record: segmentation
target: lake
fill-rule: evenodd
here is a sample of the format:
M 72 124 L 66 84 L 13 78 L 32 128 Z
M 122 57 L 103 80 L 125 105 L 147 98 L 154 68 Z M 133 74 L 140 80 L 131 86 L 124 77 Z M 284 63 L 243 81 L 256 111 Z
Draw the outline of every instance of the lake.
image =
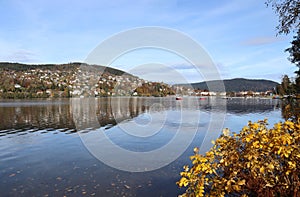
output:
M 177 196 L 185 191 L 179 189 L 175 183 L 179 180 L 182 166 L 189 163 L 189 156 L 193 154 L 193 147 L 200 147 L 201 152 L 207 151 L 211 146 L 210 142 L 220 135 L 223 128 L 228 128 L 232 131 L 238 132 L 249 120 L 254 121 L 268 118 L 270 125 L 282 119 L 281 100 L 252 98 L 238 98 L 226 99 L 210 97 L 203 98 L 191 97 L 186 97 L 176 102 L 175 97 L 153 98 L 123 97 L 125 98 L 112 97 L 114 98 L 86 98 L 31 100 L 0 100 L 0 186 L 1 196 L 145 196 Z

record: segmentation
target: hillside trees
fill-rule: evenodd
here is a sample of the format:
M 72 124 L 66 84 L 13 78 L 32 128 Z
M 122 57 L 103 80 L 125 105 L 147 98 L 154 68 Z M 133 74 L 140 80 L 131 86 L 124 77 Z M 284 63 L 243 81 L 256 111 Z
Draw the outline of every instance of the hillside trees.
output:
M 282 79 L 282 80 L 281 84 L 277 86 L 277 93 L 281 95 L 291 95 L 296 93 L 296 89 L 295 84 L 292 83 L 290 79 L 287 75 L 284 75 Z

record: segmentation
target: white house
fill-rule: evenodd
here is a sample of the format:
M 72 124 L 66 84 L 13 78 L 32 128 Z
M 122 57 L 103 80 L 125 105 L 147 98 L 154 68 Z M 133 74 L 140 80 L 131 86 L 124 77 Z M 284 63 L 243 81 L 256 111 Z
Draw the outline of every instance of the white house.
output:
M 21 85 L 17 84 L 15 84 L 14 87 L 17 88 L 21 88 Z

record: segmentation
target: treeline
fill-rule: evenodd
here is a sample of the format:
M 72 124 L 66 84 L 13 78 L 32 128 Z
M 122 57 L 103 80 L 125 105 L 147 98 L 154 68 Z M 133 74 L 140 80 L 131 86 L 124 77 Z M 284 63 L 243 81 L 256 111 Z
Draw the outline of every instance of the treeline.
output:
M 161 83 L 154 82 L 152 83 L 146 83 L 142 84 L 142 86 L 137 87 L 135 91 L 137 96 L 148 96 L 163 97 L 169 95 L 175 95 L 175 91 L 171 88 L 165 84 Z
M 58 71 L 56 70 L 63 71 L 74 71 L 79 68 L 90 71 L 94 70 L 99 72 L 100 71 L 109 73 L 120 76 L 121 75 L 127 75 L 132 76 L 132 75 L 123 71 L 116 69 L 108 67 L 97 65 L 91 65 L 84 63 L 78 62 L 74 62 L 63 64 L 24 64 L 18 63 L 4 62 L 0 62 L 0 72 L 1 70 L 22 71 L 27 71 L 36 69 Z
M 24 71 L 37 69 L 48 70 L 69 70 L 76 69 L 80 67 L 81 63 L 77 63 L 59 64 L 26 64 L 16 63 L 4 62 L 0 62 L 0 70 L 3 70 Z
M 293 81 L 286 75 L 284 75 L 282 79 L 281 85 L 280 83 L 276 88 L 276 92 L 280 95 L 284 95 L 295 96 L 300 95 L 300 78 L 298 77 Z

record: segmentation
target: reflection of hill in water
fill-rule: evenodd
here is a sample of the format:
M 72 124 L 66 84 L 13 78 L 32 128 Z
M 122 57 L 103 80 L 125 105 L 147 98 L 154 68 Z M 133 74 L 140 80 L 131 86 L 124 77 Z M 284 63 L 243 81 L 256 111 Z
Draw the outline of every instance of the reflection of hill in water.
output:
M 218 112 L 223 112 L 235 114 L 240 114 L 259 113 L 268 112 L 276 110 L 279 110 L 281 104 L 280 100 L 274 99 L 252 98 L 231 98 L 225 99 L 213 97 L 205 97 L 197 101 L 199 106 L 194 106 L 198 104 L 193 103 L 185 106 L 183 105 L 183 109 L 187 108 L 188 109 L 198 109 L 198 110 L 210 112 L 211 111 Z M 185 102 L 184 100 L 183 103 Z
M 273 111 L 277 109 L 278 111 L 280 108 L 280 102 L 279 100 L 269 99 L 261 99 L 249 98 L 251 99 L 243 98 L 235 98 L 237 99 L 227 100 L 226 108 L 227 106 L 227 113 L 238 114 L 239 114 L 260 113 Z
M 0 135 L 5 135 L 9 133 L 14 133 L 18 132 L 42 130 L 57 130 L 69 133 L 78 130 L 88 128 L 110 127 L 120 122 L 134 118 L 143 113 L 151 111 L 176 110 L 190 110 L 213 111 L 217 112 L 226 110 L 227 106 L 227 113 L 241 114 L 254 113 L 259 113 L 271 111 L 279 108 L 279 100 L 261 99 L 236 99 L 228 100 L 216 98 L 207 98 L 203 100 L 199 100 L 199 98 L 185 98 L 181 101 L 176 101 L 174 97 L 160 98 L 146 98 L 132 97 L 124 98 L 112 97 L 114 98 L 80 99 L 39 100 L 19 101 L 8 100 L 0 102 L 0 115 L 1 119 L 0 130 Z

